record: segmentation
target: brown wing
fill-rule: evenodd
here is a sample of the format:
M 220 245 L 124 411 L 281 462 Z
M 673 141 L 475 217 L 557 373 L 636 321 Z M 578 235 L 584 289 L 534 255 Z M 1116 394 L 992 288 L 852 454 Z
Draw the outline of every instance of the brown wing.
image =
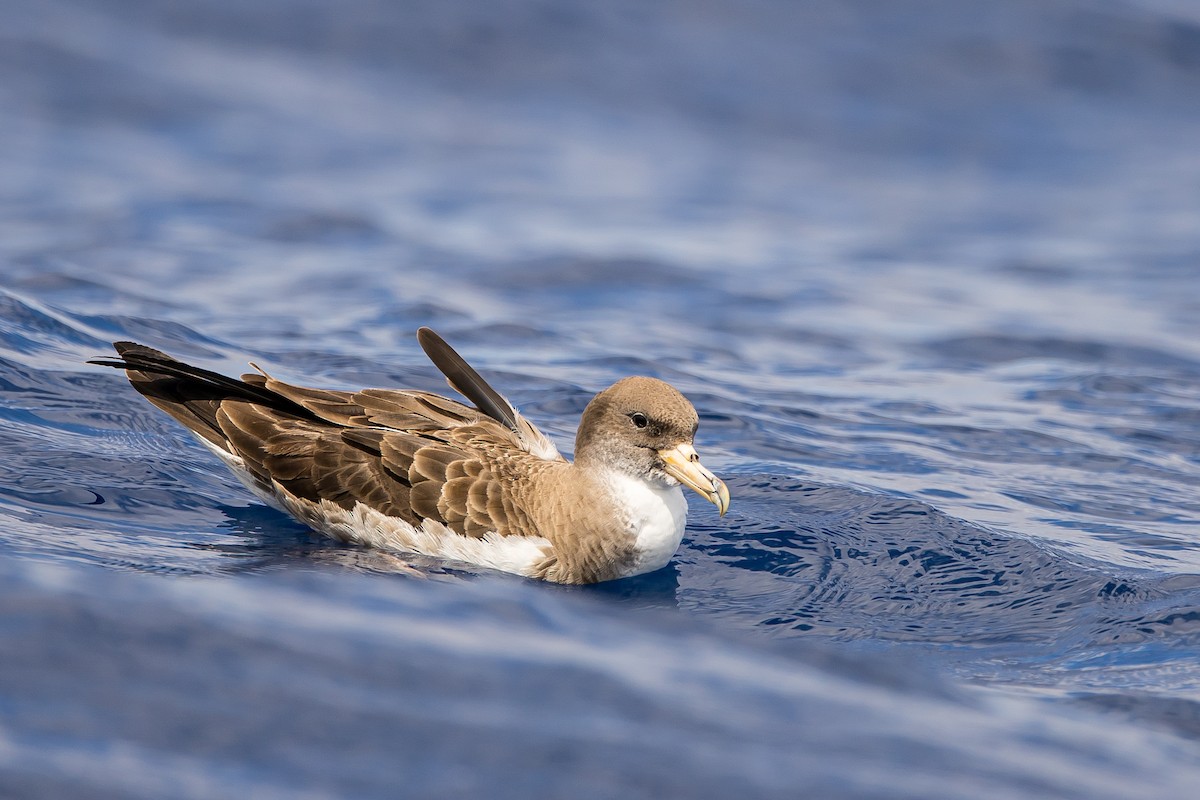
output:
M 408 432 L 434 433 L 464 426 L 485 426 L 502 439 L 540 458 L 555 461 L 563 461 L 552 441 L 510 406 L 514 427 L 454 400 L 431 393 L 413 390 L 366 389 L 354 392 L 306 388 L 288 384 L 261 372 L 242 375 L 242 381 L 249 385 L 263 388 L 301 406 L 316 416 L 334 424 L 349 427 L 379 427 Z
M 481 413 L 460 403 L 434 394 L 412 390 L 369 389 L 357 391 L 342 391 L 308 388 L 289 384 L 262 373 L 242 375 L 242 380 L 248 384 L 262 387 L 305 408 L 321 419 L 337 425 L 351 427 L 383 427 L 401 430 L 428 431 L 445 430 L 479 421 Z
M 240 381 L 179 361 L 159 351 L 130 342 L 118 342 L 116 359 L 100 359 L 92 362 L 125 369 L 132 385 L 150 401 L 211 444 L 237 455 L 260 486 L 272 492 L 277 487 L 298 499 L 316 503 L 327 500 L 350 511 L 358 502 L 414 525 L 426 519 L 438 520 L 462 535 L 480 537 L 492 530 L 504 535 L 533 535 L 539 533 L 520 503 L 529 476 L 564 460 L 531 453 L 520 426 L 540 437 L 540 433 L 517 415 L 518 431 L 459 402 L 425 392 L 375 389 L 350 392 L 306 388 L 286 384 L 263 373 L 246 375 Z
M 315 503 L 326 499 L 350 511 L 357 502 L 415 525 L 428 518 L 441 522 L 459 534 L 480 538 L 490 531 L 505 535 L 536 535 L 538 531 L 517 500 L 522 488 L 513 482 L 512 459 L 497 459 L 496 453 L 512 446 L 490 420 L 443 430 L 404 431 L 358 426 L 345 427 L 330 423 L 297 419 L 253 403 L 226 401 L 216 417 L 231 450 L 241 457 L 247 469 L 263 484 L 274 483 L 297 498 Z

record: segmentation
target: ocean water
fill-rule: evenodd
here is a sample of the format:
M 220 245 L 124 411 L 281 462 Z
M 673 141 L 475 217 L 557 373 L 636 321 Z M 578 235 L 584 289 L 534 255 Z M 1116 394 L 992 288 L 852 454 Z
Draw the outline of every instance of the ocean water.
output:
M 985 6 L 947 1 L 580 3 L 557 0 L 421 5 L 366 0 L 169 3 L 162 0 L 4 0 L 0 60 L 0 796 L 17 798 L 446 797 L 1194 798 L 1200 782 L 1200 82 L 1200 9 L 1172 0 L 1010 0 Z M 252 360 L 282 378 L 317 386 L 445 388 L 412 336 L 421 324 L 434 326 L 566 451 L 590 395 L 626 374 L 654 374 L 680 387 L 702 414 L 697 448 L 733 494 L 726 518 L 693 497 L 687 537 L 671 566 L 634 579 L 577 589 L 334 544 L 255 501 L 207 451 L 130 389 L 119 373 L 83 363 L 128 338 L 233 374 Z

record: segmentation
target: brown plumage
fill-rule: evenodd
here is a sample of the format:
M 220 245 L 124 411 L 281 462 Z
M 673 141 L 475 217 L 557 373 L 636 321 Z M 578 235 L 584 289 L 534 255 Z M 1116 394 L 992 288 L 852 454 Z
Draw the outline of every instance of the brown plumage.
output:
M 124 369 L 134 389 L 181 423 L 225 461 L 252 490 L 313 527 L 341 540 L 450 558 L 564 583 L 585 583 L 633 575 L 663 566 L 680 543 L 686 509 L 679 489 L 680 481 L 725 510 L 729 499 L 724 484 L 700 465 L 691 443 L 699 420 L 691 404 L 669 385 L 652 378 L 626 378 L 595 397 L 585 410 L 576 441 L 576 463 L 563 460 L 551 442 L 498 394 L 432 330 L 421 329 L 419 342 L 454 387 L 475 403 L 475 408 L 434 394 L 412 390 L 339 391 L 291 386 L 260 371 L 235 379 L 183 363 L 149 347 L 128 342 L 114 343 L 118 357 L 91 362 Z

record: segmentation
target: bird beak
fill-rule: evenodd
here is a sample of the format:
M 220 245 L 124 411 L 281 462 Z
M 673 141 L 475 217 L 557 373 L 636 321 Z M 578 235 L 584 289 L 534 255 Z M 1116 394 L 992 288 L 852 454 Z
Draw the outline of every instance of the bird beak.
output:
M 690 443 L 684 443 L 677 446 L 656 451 L 664 463 L 666 472 L 685 486 L 692 489 L 717 507 L 720 515 L 724 517 L 730 502 L 730 496 L 725 483 L 714 475 L 700 463 L 699 455 Z

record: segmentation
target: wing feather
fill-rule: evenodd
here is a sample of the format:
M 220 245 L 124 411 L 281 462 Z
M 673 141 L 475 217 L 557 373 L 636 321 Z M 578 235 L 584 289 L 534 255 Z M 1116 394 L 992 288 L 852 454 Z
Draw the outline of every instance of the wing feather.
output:
M 296 386 L 277 379 L 262 371 L 241 376 L 240 384 L 252 391 L 278 396 L 320 419 L 345 427 L 375 427 L 407 432 L 435 434 L 464 426 L 491 425 L 497 432 L 504 431 L 513 443 L 539 458 L 557 461 L 563 458 L 549 438 L 521 415 L 439 336 L 428 328 L 422 328 L 417 335 L 430 358 L 447 375 L 450 385 L 475 404 L 476 408 L 436 394 L 414 390 L 367 389 L 357 391 L 342 391 Z
M 421 327 L 417 333 L 418 342 L 433 363 L 446 377 L 450 385 L 483 412 L 515 433 L 520 433 L 515 411 L 509 402 L 498 393 L 443 339 L 429 327 Z
M 156 350 L 131 343 L 117 343 L 119 357 L 95 362 L 125 369 L 136 389 L 208 442 L 236 456 L 252 482 L 266 493 L 281 491 L 297 500 L 317 504 L 327 501 L 351 511 L 360 503 L 418 527 L 425 520 L 436 520 L 462 536 L 481 537 L 493 531 L 502 536 L 541 536 L 522 503 L 522 476 L 550 466 L 547 462 L 565 463 L 548 439 L 494 392 L 463 362 L 458 367 L 459 383 L 478 380 L 467 395 L 479 408 L 426 392 L 374 389 L 352 392 L 294 386 L 260 371 L 234 379 L 180 362 Z

